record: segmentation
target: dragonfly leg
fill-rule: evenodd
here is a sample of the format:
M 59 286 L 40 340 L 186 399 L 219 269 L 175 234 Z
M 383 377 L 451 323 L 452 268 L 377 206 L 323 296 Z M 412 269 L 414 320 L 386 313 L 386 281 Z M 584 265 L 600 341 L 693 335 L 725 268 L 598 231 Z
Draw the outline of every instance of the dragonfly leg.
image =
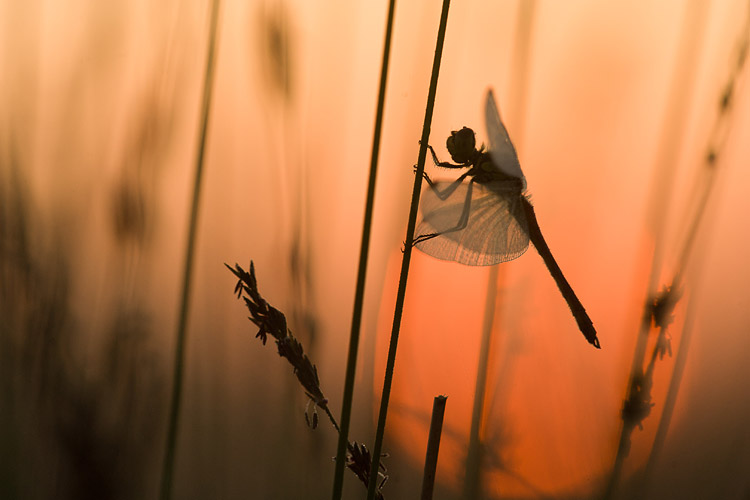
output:
M 430 187 L 435 195 L 440 199 L 443 200 L 447 199 L 457 188 L 469 174 L 469 171 L 463 174 L 447 187 L 444 190 L 440 191 L 426 173 L 423 174 L 423 177 Z
M 413 241 L 413 245 L 427 241 L 431 239 L 445 234 L 462 230 L 467 227 L 470 211 L 474 179 L 472 178 L 469 182 L 462 212 L 456 226 L 439 232 L 426 234 L 417 236 Z M 450 190 L 452 192 L 455 188 L 452 183 L 444 192 Z M 466 174 L 456 182 L 460 184 Z M 436 193 L 437 195 L 437 189 L 433 188 Z
M 448 162 L 443 162 L 439 160 L 432 146 L 428 144 L 428 149 L 430 150 L 434 164 L 437 166 L 445 168 L 454 168 L 452 169 L 461 168 L 466 168 L 470 166 L 469 164 L 455 164 Z

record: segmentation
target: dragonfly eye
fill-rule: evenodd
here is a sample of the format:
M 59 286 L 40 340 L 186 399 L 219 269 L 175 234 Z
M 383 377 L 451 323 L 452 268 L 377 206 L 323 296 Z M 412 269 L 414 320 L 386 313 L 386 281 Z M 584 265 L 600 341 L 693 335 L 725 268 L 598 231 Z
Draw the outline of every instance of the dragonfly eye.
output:
M 452 131 L 446 142 L 447 149 L 455 163 L 462 164 L 470 163 L 473 156 L 476 150 L 476 140 L 474 131 L 468 127 L 464 127 L 458 131 Z

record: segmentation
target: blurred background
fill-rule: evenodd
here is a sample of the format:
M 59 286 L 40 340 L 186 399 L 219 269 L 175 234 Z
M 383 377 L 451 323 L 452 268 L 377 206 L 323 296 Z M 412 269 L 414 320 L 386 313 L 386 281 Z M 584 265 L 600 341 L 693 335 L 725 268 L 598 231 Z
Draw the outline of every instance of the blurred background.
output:
M 385 498 L 415 498 L 419 491 L 433 396 L 448 395 L 435 496 L 441 498 L 574 498 L 749 498 L 750 490 L 750 381 L 750 223 L 750 100 L 745 59 L 750 32 L 747 0 L 635 2 L 471 1 L 451 5 L 430 142 L 446 160 L 445 139 L 451 131 L 469 125 L 485 143 L 483 98 L 491 87 L 518 154 L 545 238 L 597 328 L 602 350 L 588 346 L 534 249 L 494 273 L 413 254 L 385 444 L 389 477 Z M 0 498 L 155 498 L 159 496 L 206 65 L 211 1 L 52 2 L 0 1 Z M 387 8 L 386 2 L 309 2 L 298 0 L 222 1 L 219 10 L 212 92 L 188 314 L 184 379 L 174 478 L 174 498 L 330 498 L 337 436 L 326 420 L 313 432 L 304 423 L 306 396 L 273 345 L 262 346 L 242 304 L 232 293 L 236 279 L 222 265 L 254 261 L 261 294 L 282 311 L 318 369 L 322 388 L 336 416 L 340 411 Z M 350 439 L 372 445 L 409 205 L 441 4 L 435 0 L 397 3 Z M 675 304 L 655 325 L 647 307 L 670 284 L 679 284 L 656 305 Z M 364 488 L 348 473 L 344 498 L 364 498 Z M 475 389 L 479 371 L 488 381 L 480 395 Z M 428 166 L 433 179 L 447 174 Z

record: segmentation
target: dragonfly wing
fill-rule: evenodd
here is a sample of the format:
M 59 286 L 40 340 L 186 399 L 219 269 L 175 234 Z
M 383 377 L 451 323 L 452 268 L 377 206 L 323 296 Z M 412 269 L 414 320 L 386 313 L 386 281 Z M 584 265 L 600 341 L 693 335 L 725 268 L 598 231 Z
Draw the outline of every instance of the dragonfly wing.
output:
M 501 120 L 492 90 L 490 89 L 487 94 L 485 109 L 485 117 L 489 143 L 489 151 L 492 158 L 497 167 L 504 173 L 510 176 L 518 178 L 523 181 L 523 188 L 526 189 L 526 182 L 514 147 L 510 139 L 507 131 Z
M 417 243 L 416 248 L 438 259 L 453 261 L 466 265 L 482 266 L 497 264 L 515 259 L 525 252 L 529 244 L 529 238 L 526 220 L 521 203 L 521 194 L 516 187 L 510 188 L 501 182 L 485 184 L 474 183 L 470 199 L 468 197 L 468 182 L 464 182 L 445 200 L 440 199 L 432 189 L 424 190 L 422 206 L 423 219 L 417 229 L 417 236 L 438 233 L 439 236 Z M 467 202 L 469 205 L 469 215 L 465 228 L 453 231 L 459 223 Z M 436 183 L 437 188 L 442 190 L 450 183 Z

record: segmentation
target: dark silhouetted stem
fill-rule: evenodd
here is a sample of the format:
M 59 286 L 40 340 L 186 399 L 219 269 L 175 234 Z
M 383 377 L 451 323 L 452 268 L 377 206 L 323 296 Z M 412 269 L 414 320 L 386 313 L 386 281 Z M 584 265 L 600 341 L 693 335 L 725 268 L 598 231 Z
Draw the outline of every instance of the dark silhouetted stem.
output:
M 389 4 L 383 53 L 372 149 L 359 261 L 351 328 L 344 390 L 341 415 L 341 422 L 337 450 L 332 498 L 336 500 L 340 500 L 342 496 L 345 464 L 349 430 L 358 351 L 369 248 L 376 179 L 383 118 L 392 31 L 395 8 L 395 0 L 390 0 Z
M 530 239 L 539 253 L 567 303 L 581 331 L 589 343 L 597 348 L 601 348 L 593 324 L 587 313 L 560 269 L 543 237 L 532 205 L 525 197 L 522 197 L 522 202 L 528 225 Z
M 707 205 L 718 170 L 716 162 L 725 140 L 736 80 L 744 65 L 750 40 L 750 2 L 748 5 L 746 23 L 740 33 L 740 43 L 736 65 L 730 69 L 730 74 L 719 101 L 719 112 L 711 133 L 703 167 L 707 176 L 700 179 L 696 187 L 701 193 L 696 207 L 688 218 L 688 233 L 682 245 L 676 271 L 669 286 L 665 288 L 664 298 L 671 302 L 666 313 L 657 311 L 656 304 L 665 304 L 654 291 L 661 269 L 658 257 L 660 253 L 660 234 L 664 231 L 654 230 L 657 237 L 645 307 L 630 374 L 626 406 L 633 398 L 634 388 L 645 385 L 636 383 L 643 375 L 643 362 L 652 322 L 660 328 L 659 339 L 663 338 L 671 319 L 664 317 L 670 315 L 681 294 L 683 278 Z M 671 107 L 682 110 L 696 79 L 695 55 L 704 36 L 707 6 L 704 2 L 692 1 L 688 6 L 683 30 L 679 62 L 672 84 L 674 88 L 670 95 L 683 92 L 685 96 L 680 102 L 673 102 Z M 685 323 L 672 377 L 648 461 L 643 471 L 642 489 L 648 485 L 653 469 L 666 437 L 685 365 L 692 327 L 688 318 Z M 606 500 L 613 497 L 630 445 L 630 439 L 634 426 L 624 413 L 619 445 L 612 470 L 602 498 Z M 674 111 L 675 118 L 665 125 L 665 138 L 669 134 L 678 136 L 684 121 L 684 111 Z M 655 186 L 654 203 L 666 206 L 671 194 L 670 183 L 665 180 L 663 184 Z M 658 170 L 672 169 L 680 145 L 675 143 L 669 157 L 670 161 L 657 164 Z M 662 210 L 654 209 L 652 214 L 659 226 L 663 225 Z M 652 357 L 655 360 L 661 341 L 657 340 Z M 646 370 L 648 386 L 653 384 L 650 373 Z M 677 142 L 664 139 L 665 143 Z
M 447 396 L 436 396 L 433 403 L 433 407 L 425 461 L 422 487 L 421 496 L 421 500 L 431 500 L 433 495 L 436 472 L 442 428 Z
M 484 313 L 472 416 L 466 460 L 463 490 L 463 498 L 481 498 L 483 442 L 481 438 L 487 401 L 486 384 L 490 369 L 489 356 L 491 349 L 496 313 L 496 305 L 500 267 L 496 265 L 490 267 L 486 291 Z M 537 0 L 527 0 L 520 3 L 518 13 L 512 61 L 509 71 L 511 75 L 509 97 L 506 118 L 510 116 L 516 123 L 517 132 L 514 136 L 516 147 L 519 146 L 520 131 L 524 129 L 523 120 L 527 99 L 530 54 L 534 16 Z
M 377 484 L 378 473 L 393 375 L 401 321 L 403 310 L 409 266 L 411 257 L 424 168 L 437 88 L 437 83 L 445 36 L 450 0 L 443 0 L 442 9 L 425 115 L 414 182 L 403 256 L 388 355 L 374 446 L 372 450 L 372 463 L 370 471 L 367 500 L 374 500 Z
M 481 464 L 483 452 L 483 444 L 480 437 L 480 432 L 485 408 L 486 396 L 486 385 L 489 367 L 489 356 L 492 338 L 492 325 L 494 321 L 494 307 L 497 295 L 498 266 L 493 266 L 489 273 L 487 289 L 485 299 L 485 311 L 492 311 L 492 314 L 485 314 L 483 322 L 482 333 L 475 386 L 475 391 L 466 463 L 464 483 L 464 498 L 479 498 L 481 485 Z
M 731 103 L 738 76 L 745 66 L 747 51 L 750 47 L 750 1 L 746 6 L 746 22 L 739 36 L 738 56 L 737 65 L 732 69 L 721 100 L 717 119 L 714 124 L 713 135 L 716 142 L 709 145 L 704 167 L 712 174 L 704 187 L 703 195 L 700 200 L 680 257 L 678 269 L 669 290 L 679 290 L 682 285 L 682 278 L 688 264 L 693 246 L 707 208 L 718 169 L 715 163 L 724 142 L 717 138 L 724 122 L 729 122 L 732 109 Z M 671 422 L 685 368 L 693 331 L 692 315 L 696 312 L 694 308 L 688 310 L 675 360 L 675 364 L 665 399 L 664 406 L 644 472 L 643 487 L 648 487 L 652 478 L 654 468 L 664 446 Z
M 201 114 L 199 124 L 200 128 L 196 160 L 194 181 L 183 275 L 182 293 L 177 328 L 171 401 L 169 412 L 168 429 L 161 481 L 161 500 L 169 500 L 172 496 L 174 467 L 181 401 L 187 326 L 194 254 L 201 185 L 205 157 L 215 61 L 219 0 L 214 0 L 212 4 L 202 101 Z

